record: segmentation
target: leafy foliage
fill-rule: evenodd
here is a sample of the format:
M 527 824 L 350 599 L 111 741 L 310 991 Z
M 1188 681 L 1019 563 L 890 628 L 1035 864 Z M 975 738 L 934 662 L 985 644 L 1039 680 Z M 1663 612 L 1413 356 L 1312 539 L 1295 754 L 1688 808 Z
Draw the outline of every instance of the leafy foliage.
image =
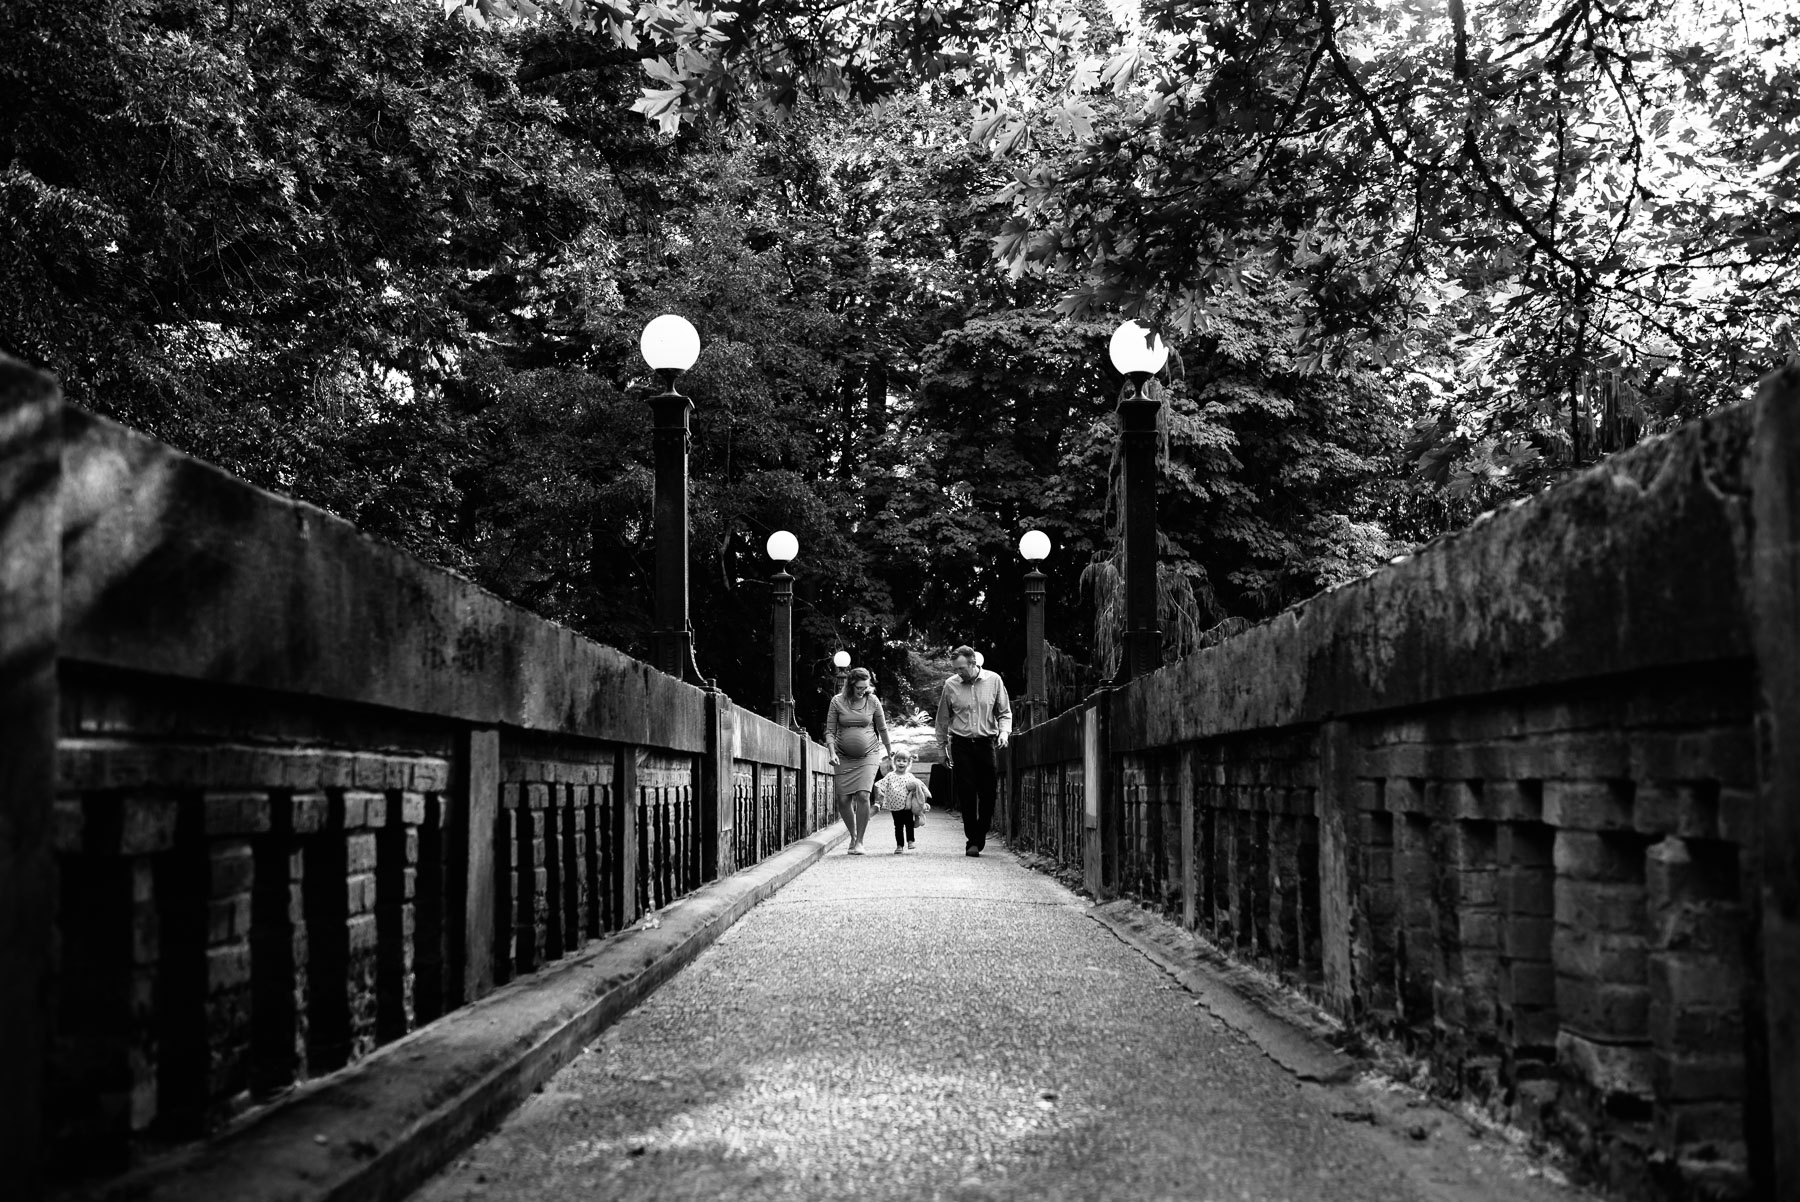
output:
M 261 481 L 291 485 L 322 434 L 364 421 L 458 374 L 472 346 L 516 340 L 567 322 L 595 299 L 579 264 L 596 216 L 612 202 L 600 157 L 557 132 L 555 108 L 516 89 L 505 50 L 411 5 L 359 0 L 268 4 L 239 16 L 232 5 L 131 0 L 77 7 L 27 2 L 7 6 L 7 43 L 64 48 L 7 56 L 0 205 L 9 233 L 4 246 L 4 339 L 10 347 L 61 372 L 75 395 Z
M 1060 311 L 1080 318 L 1123 307 L 1183 334 L 1212 334 L 1241 297 L 1275 298 L 1304 371 L 1389 367 L 1443 403 L 1413 441 L 1422 478 L 1454 490 L 1452 510 L 1491 501 L 1727 398 L 1795 346 L 1796 164 L 1800 162 L 1800 18 L 1776 0 L 1599 3 L 1595 0 L 1507 0 L 1472 11 L 1462 0 L 1154 0 L 1141 4 L 1030 3 L 870 4 L 824 8 L 796 3 L 625 7 L 571 0 L 561 8 L 636 47 L 654 80 L 636 106 L 665 125 L 789 111 L 803 91 L 881 101 L 925 81 L 969 100 L 972 141 L 1023 163 L 993 249 L 1014 274 L 1042 273 L 1063 282 Z M 528 14 L 515 0 L 481 0 L 463 12 Z
M 645 317 L 680 311 L 700 328 L 703 354 L 680 386 L 693 398 L 692 600 L 701 666 L 741 701 L 767 700 L 768 533 L 797 533 L 797 692 L 808 719 L 821 715 L 838 647 L 904 690 L 922 688 L 919 650 L 972 640 L 1009 674 L 1022 659 L 1020 533 L 1051 533 L 1049 631 L 1064 699 L 1110 673 L 1118 584 L 1116 427 L 1104 339 L 1120 312 L 1158 323 L 1179 351 L 1165 394 L 1159 492 L 1164 643 L 1171 657 L 1336 582 L 1608 449 L 1724 401 L 1794 344 L 1800 19 L 1766 1 L 1504 0 L 1471 12 L 1461 1 L 1189 0 L 821 5 L 790 0 L 630 5 L 604 0 L 105 0 L 85 7 L 19 0 L 1 10 L 0 107 L 0 346 L 60 372 L 70 396 L 267 485 L 299 494 L 535 610 L 639 655 L 649 646 L 653 531 L 648 379 L 635 347 Z
M 1032 163 L 1011 193 L 1018 210 L 998 251 L 1024 269 L 1080 277 L 1059 307 L 1077 317 L 1111 305 L 1147 312 L 1180 333 L 1212 334 L 1247 297 L 1275 300 L 1304 372 L 1374 367 L 1439 402 L 1414 444 L 1420 468 L 1463 495 L 1489 501 L 1728 398 L 1796 345 L 1795 163 L 1800 162 L 1800 21 L 1784 5 L 1710 3 L 1600 5 L 1586 0 L 1522 0 L 1481 7 L 1273 0 L 1145 4 L 1144 24 L 1091 84 L 1135 78 L 1135 108 L 1101 124 L 1077 152 Z

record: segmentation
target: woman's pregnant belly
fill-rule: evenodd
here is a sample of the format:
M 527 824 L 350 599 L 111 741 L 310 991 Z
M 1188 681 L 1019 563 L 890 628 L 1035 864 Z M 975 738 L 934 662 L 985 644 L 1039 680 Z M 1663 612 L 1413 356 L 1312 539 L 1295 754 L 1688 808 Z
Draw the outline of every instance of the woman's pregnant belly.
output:
M 864 727 L 840 729 L 838 739 L 840 754 L 852 758 L 861 758 L 869 754 L 877 743 L 872 729 Z

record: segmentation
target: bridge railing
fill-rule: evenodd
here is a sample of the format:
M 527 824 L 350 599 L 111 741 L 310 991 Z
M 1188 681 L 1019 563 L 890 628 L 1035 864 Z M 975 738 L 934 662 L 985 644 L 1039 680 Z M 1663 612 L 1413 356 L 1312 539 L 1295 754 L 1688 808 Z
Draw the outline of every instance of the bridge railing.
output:
M 1436 1085 L 1570 1147 L 1587 1168 L 1637 1196 L 1792 1196 L 1800 1187 L 1800 510 L 1800 371 L 1768 378 L 1758 399 L 1616 456 L 1551 491 L 1223 642 L 1018 735 L 1008 750 L 1000 827 L 1021 846 L 1042 849 L 1068 819 L 1068 780 L 1086 780 L 1081 850 L 1056 845 L 1097 896 L 1134 895 L 1315 998 L 1356 1028 L 1399 1040 L 1430 1065 Z
M 61 404 L 47 379 L 0 359 L 0 857 L 0 1162 L 29 1198 L 49 1178 L 119 1169 L 145 1152 L 202 1135 L 302 1081 L 333 1071 L 503 983 L 550 965 L 723 874 L 751 864 L 828 822 L 826 753 L 801 735 L 498 600 L 465 580 L 427 567 L 314 508 L 260 490 L 144 437 Z
M 1010 757 L 1015 768 L 1008 781 L 1010 787 L 1000 801 L 1002 826 L 1014 847 L 1042 857 L 1061 868 L 1081 871 L 1084 859 L 1086 796 L 1086 767 L 1083 744 L 1084 714 L 1074 709 L 1031 728 L 1019 731 L 1011 744 Z

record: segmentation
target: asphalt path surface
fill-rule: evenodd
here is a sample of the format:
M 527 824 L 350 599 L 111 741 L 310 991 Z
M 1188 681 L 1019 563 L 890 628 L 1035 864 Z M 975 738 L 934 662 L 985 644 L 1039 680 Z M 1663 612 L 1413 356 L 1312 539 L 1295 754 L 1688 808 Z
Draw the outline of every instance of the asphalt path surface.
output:
M 1173 979 L 1084 913 L 1088 903 L 991 843 L 983 857 L 966 858 L 957 816 L 933 812 L 913 854 L 893 856 L 888 818 L 871 823 L 868 856 L 847 856 L 844 844 L 759 907 L 572 1062 L 498 1128 L 414 1196 L 427 1202 L 584 1198 L 1150 1199 L 1383 1200 L 1540 1196 L 1503 1172 L 1474 1188 L 1465 1169 L 1448 1172 L 1397 1152 L 1365 1123 L 1347 1121 L 1332 1090 L 1300 1085 L 1249 1040 L 1219 1022 Z

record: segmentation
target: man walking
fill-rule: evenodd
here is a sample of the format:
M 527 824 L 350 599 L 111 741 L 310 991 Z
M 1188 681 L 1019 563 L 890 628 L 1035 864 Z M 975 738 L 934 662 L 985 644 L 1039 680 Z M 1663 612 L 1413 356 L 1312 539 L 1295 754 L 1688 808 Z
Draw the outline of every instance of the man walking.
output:
M 1007 746 L 1013 724 L 1008 694 L 999 674 L 980 668 L 973 648 L 964 644 L 951 652 L 956 670 L 943 684 L 936 715 L 936 739 L 953 773 L 953 792 L 963 817 L 967 856 L 978 856 L 984 848 L 996 803 L 997 783 L 994 749 Z

